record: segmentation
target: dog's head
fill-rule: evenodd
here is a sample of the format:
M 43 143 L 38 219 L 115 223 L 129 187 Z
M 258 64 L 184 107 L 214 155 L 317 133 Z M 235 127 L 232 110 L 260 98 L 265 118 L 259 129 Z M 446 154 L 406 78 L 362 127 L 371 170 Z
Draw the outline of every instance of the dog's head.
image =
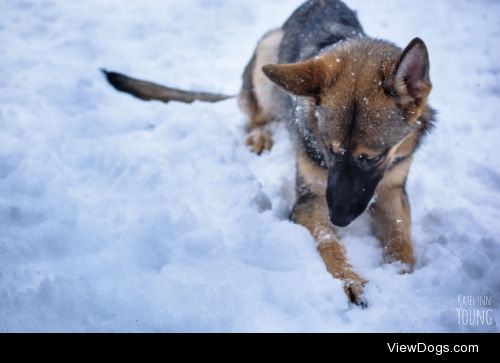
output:
M 418 136 L 426 126 L 422 124 L 422 114 L 427 111 L 427 98 L 431 90 L 428 53 L 425 43 L 417 38 L 412 41 L 404 51 L 389 43 L 367 39 L 354 40 L 340 44 L 316 58 L 301 63 L 281 65 L 266 65 L 262 71 L 276 84 L 293 95 L 306 98 L 312 107 L 317 139 L 329 170 L 327 198 L 332 224 L 345 227 L 365 211 L 386 171 L 399 160 L 409 156 L 416 146 Z

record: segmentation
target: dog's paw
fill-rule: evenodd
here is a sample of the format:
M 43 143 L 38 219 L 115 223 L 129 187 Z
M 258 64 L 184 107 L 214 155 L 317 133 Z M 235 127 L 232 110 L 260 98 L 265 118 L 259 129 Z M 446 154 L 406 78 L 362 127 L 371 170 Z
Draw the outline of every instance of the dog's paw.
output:
M 415 268 L 414 263 L 403 263 L 399 261 L 394 262 L 392 264 L 396 267 L 397 271 L 400 275 L 411 274 L 414 272 Z
M 355 279 L 350 279 L 344 283 L 344 290 L 348 298 L 350 303 L 354 304 L 364 309 L 368 307 L 367 299 L 364 296 L 364 286 L 367 282 L 366 280 L 359 278 Z
M 257 155 L 261 155 L 265 151 L 271 151 L 273 144 L 272 136 L 267 131 L 260 129 L 256 129 L 249 133 L 246 139 L 246 145 L 250 148 L 252 152 L 256 153 Z
M 412 273 L 414 269 L 415 264 L 415 260 L 412 246 L 411 241 L 399 239 L 394 239 L 389 242 L 384 248 L 384 258 L 385 262 L 391 264 L 395 264 L 398 268 L 401 274 Z
M 392 252 L 388 254 L 386 250 L 385 252 L 384 259 L 385 263 L 392 264 L 395 266 L 400 274 L 410 274 L 414 272 L 415 264 L 415 260 L 412 253 L 408 253 L 404 254 Z

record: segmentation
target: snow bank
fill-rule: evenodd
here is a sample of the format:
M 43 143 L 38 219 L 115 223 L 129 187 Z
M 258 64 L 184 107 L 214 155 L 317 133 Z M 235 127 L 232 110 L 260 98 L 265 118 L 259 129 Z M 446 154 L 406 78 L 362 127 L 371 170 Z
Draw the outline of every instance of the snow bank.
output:
M 365 310 L 347 305 L 340 283 L 328 275 L 307 231 L 287 221 L 293 199 L 294 164 L 286 132 L 278 125 L 275 150 L 259 158 L 249 153 L 242 142 L 245 122 L 233 99 L 216 105 L 145 104 L 115 92 L 106 85 L 97 69 L 105 67 L 178 87 L 234 93 L 239 89 L 241 72 L 259 37 L 267 30 L 282 23 L 301 1 L 202 0 L 106 1 L 88 0 L 84 2 L 9 0 L 0 3 L 0 294 L 0 331 L 498 331 L 500 318 L 500 164 L 496 155 L 500 126 L 498 108 L 500 94 L 497 37 L 500 28 L 494 14 L 500 13 L 500 4 L 493 1 L 417 1 L 387 0 L 383 2 L 349 1 L 370 35 L 392 40 L 402 47 L 416 35 L 426 40 L 432 57 L 433 105 L 440 111 L 438 127 L 417 155 L 408 185 L 414 220 L 413 234 L 418 264 L 415 274 L 399 276 L 396 267 L 382 264 L 381 248 L 361 220 L 343 238 L 355 268 L 371 281 L 365 292 L 371 306 Z M 489 325 L 460 324 L 457 314 L 459 296 L 491 296 L 495 321 Z

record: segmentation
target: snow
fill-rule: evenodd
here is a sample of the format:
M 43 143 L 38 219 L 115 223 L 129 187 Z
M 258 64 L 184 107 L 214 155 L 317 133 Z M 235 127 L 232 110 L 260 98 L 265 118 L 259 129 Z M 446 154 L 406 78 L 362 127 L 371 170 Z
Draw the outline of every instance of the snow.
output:
M 371 282 L 366 287 L 368 310 L 348 305 L 340 283 L 328 275 L 308 231 L 287 221 L 293 200 L 294 167 L 290 143 L 282 126 L 276 125 L 274 150 L 260 157 L 250 154 L 243 143 L 245 121 L 233 99 L 216 105 L 143 103 L 113 91 L 97 70 L 103 67 L 177 87 L 237 94 L 243 69 L 262 33 L 281 24 L 301 0 L 185 0 L 118 1 L 4 0 L 0 2 L 0 279 L 0 331 L 145 331 L 149 332 L 292 331 L 425 331 L 429 332 L 500 331 L 500 165 L 498 158 L 500 78 L 498 37 L 500 5 L 499 1 L 423 0 L 416 2 L 350 0 L 368 34 L 405 46 L 416 35 L 426 40 L 432 58 L 433 104 L 439 111 L 438 124 L 417 155 L 407 186 L 412 208 L 417 268 L 412 275 L 398 275 L 398 266 L 382 264 L 382 248 L 371 235 L 363 219 L 341 234 L 355 269 Z M 460 296 L 488 296 L 492 301 L 493 324 L 464 324 L 459 320 Z

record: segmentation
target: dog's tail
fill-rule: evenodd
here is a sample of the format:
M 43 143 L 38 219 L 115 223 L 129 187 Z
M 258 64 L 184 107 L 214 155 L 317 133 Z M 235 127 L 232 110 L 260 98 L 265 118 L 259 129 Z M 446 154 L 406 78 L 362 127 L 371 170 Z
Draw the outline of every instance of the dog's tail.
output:
M 185 91 L 164 86 L 151 82 L 132 78 L 125 75 L 114 72 L 109 72 L 103 69 L 102 71 L 106 77 L 108 81 L 116 90 L 130 94 L 142 100 L 147 101 L 155 100 L 167 103 L 173 101 L 191 104 L 196 101 L 213 103 L 223 101 L 237 96 L 233 96 L 203 92 L 195 92 Z

